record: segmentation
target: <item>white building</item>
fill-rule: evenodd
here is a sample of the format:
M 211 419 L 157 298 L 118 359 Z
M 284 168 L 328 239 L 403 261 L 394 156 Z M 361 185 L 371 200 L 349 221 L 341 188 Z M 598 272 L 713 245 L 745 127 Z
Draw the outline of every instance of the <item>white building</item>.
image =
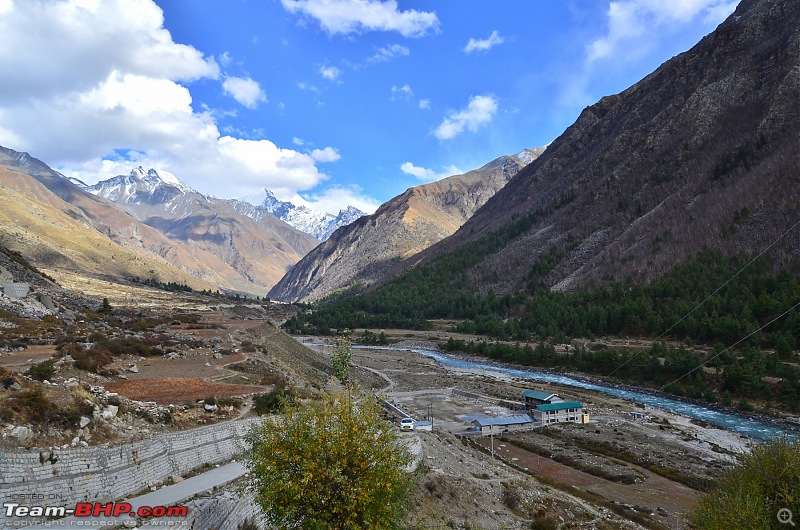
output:
M 534 390 L 526 390 L 521 393 L 523 397 L 527 408 L 531 409 L 540 404 L 546 404 L 560 402 L 564 401 L 561 397 L 553 393 Z
M 536 405 L 532 410 L 533 418 L 543 425 L 554 423 L 568 422 L 577 423 L 589 423 L 589 415 L 583 412 L 583 405 L 579 402 L 574 401 L 568 402 L 560 401 L 562 402 L 551 403 Z
M 475 429 L 483 435 L 498 434 L 513 431 L 523 430 L 527 428 L 533 427 L 533 421 L 529 415 L 525 414 L 523 415 L 517 415 L 497 417 L 492 417 L 479 415 L 473 419 L 470 423 L 475 426 Z

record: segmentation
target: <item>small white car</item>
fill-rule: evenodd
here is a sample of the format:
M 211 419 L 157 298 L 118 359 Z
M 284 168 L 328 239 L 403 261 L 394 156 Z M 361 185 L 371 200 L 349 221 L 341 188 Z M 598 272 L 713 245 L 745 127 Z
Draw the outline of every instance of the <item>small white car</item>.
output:
M 402 418 L 400 422 L 400 426 L 401 430 L 414 430 L 414 422 L 413 418 L 407 417 L 406 418 Z

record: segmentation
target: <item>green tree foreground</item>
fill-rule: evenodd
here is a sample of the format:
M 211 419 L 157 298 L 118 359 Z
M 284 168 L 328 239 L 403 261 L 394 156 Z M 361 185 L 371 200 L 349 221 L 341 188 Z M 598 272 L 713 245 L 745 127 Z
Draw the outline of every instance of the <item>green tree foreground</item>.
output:
M 351 363 L 352 357 L 351 346 L 349 342 L 345 340 L 341 340 L 337 344 L 334 352 L 331 357 L 331 364 L 337 378 L 342 382 L 346 381 L 351 368 Z
M 403 470 L 409 461 L 409 455 L 400 445 L 396 427 L 382 419 L 379 406 L 373 396 L 353 397 L 348 393 L 327 395 L 317 401 L 286 405 L 283 414 L 270 417 L 252 430 L 249 436 L 250 449 L 247 454 L 247 465 L 252 475 L 249 488 L 262 508 L 268 522 L 276 527 L 308 530 L 337 529 L 342 530 L 399 528 L 408 508 L 411 476 Z
M 716 530 L 785 529 L 791 527 L 789 520 L 797 524 L 800 516 L 800 442 L 783 438 L 757 447 L 749 454 L 743 457 L 738 465 L 727 473 L 721 480 L 717 488 L 701 497 L 691 516 L 693 527 L 699 530 Z

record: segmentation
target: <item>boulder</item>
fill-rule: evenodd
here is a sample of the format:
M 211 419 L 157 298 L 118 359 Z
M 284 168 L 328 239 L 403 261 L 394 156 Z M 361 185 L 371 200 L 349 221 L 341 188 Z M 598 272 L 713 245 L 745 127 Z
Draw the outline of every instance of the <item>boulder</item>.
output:
M 11 436 L 15 437 L 19 442 L 23 443 L 27 443 L 33 440 L 34 436 L 34 432 L 29 427 L 25 426 L 19 426 L 14 428 L 11 432 Z
M 119 406 L 113 405 L 108 405 L 103 408 L 101 415 L 104 420 L 109 420 L 117 416 Z
M 81 416 L 79 424 L 80 428 L 83 428 L 90 424 L 92 420 L 90 417 L 86 416 Z

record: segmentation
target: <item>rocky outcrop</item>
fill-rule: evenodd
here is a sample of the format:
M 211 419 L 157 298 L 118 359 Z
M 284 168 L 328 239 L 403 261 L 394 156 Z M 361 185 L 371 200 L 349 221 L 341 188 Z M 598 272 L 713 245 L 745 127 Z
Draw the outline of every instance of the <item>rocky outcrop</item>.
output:
M 505 156 L 495 160 L 479 169 L 431 183 L 410 188 L 381 206 L 374 214 L 363 217 L 336 232 L 296 264 L 269 293 L 270 298 L 285 301 L 314 301 L 335 291 L 358 285 L 369 285 L 383 281 L 400 262 L 416 254 L 453 233 L 531 160 L 536 158 L 544 149 L 525 150 L 517 156 Z

